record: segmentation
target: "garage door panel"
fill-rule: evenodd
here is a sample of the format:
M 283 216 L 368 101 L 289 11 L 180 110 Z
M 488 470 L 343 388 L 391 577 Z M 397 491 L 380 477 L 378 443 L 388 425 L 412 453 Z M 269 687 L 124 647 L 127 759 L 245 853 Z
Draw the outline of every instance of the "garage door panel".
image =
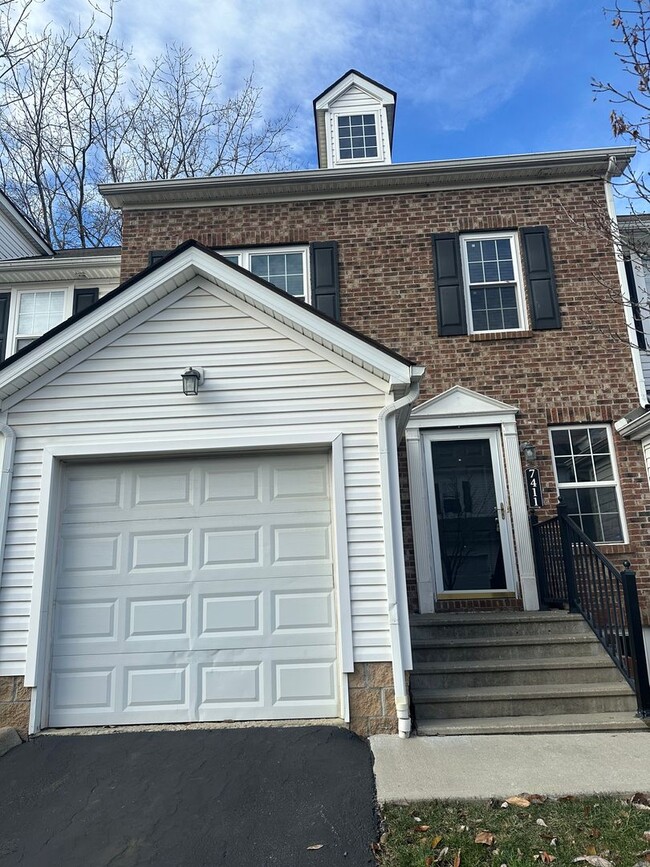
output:
M 69 467 L 65 481 L 62 535 L 58 560 L 51 687 L 50 725 L 104 724 L 334 716 L 338 715 L 338 672 L 328 459 L 323 454 L 288 454 Z

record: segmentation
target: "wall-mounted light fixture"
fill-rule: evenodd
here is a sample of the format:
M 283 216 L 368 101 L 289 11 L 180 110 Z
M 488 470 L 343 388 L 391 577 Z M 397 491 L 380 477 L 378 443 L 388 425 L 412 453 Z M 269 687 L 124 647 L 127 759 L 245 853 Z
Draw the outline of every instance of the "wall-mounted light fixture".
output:
M 536 447 L 532 444 L 528 442 L 525 442 L 520 445 L 520 451 L 523 455 L 526 463 L 534 463 L 537 458 L 536 451 Z
M 203 368 L 188 367 L 181 375 L 184 395 L 189 396 L 193 396 L 198 395 L 199 387 L 205 380 Z

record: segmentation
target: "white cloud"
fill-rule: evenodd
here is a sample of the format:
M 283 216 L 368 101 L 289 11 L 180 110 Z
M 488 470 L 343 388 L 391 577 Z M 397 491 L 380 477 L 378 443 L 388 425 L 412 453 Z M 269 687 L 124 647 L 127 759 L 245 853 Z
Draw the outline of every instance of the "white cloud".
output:
M 313 156 L 311 99 L 352 66 L 398 91 L 400 100 L 429 116 L 431 129 L 462 129 L 502 104 L 520 87 L 529 71 L 540 60 L 525 33 L 542 14 L 551 12 L 558 0 L 409 0 L 390 0 L 279 0 L 122 0 L 117 7 L 118 34 L 134 47 L 138 59 L 143 60 L 158 53 L 166 42 L 179 41 L 192 46 L 199 55 L 220 54 L 225 89 L 233 90 L 254 63 L 258 83 L 264 86 L 264 111 L 269 114 L 298 106 L 295 146 L 303 159 Z M 46 0 L 35 9 L 39 22 L 51 16 L 60 22 L 71 16 L 87 14 L 87 0 Z

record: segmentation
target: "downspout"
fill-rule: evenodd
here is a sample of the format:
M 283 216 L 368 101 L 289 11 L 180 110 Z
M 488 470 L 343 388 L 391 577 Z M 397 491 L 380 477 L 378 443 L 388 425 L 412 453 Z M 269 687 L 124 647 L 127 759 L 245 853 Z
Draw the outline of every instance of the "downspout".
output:
M 611 179 L 617 170 L 617 162 L 614 156 L 610 155 L 607 170 L 605 174 L 604 183 L 605 196 L 613 243 L 625 318 L 628 330 L 628 336 L 640 405 L 645 407 L 648 402 L 647 393 L 639 349 L 636 345 L 636 331 L 628 288 L 624 262 L 612 190 Z
M 2 583 L 4 559 L 4 550 L 8 521 L 13 471 L 13 463 L 16 439 L 15 431 L 5 422 L 0 421 L 0 433 L 2 437 L 2 456 L 0 468 L 0 587 Z
M 378 415 L 378 433 L 380 464 L 382 513 L 384 529 L 386 558 L 386 576 L 390 638 L 392 653 L 392 664 L 399 737 L 404 738 L 410 737 L 411 725 L 409 702 L 405 673 L 412 667 L 402 530 L 401 519 L 401 505 L 397 448 L 396 415 L 403 408 L 412 405 L 419 395 L 420 381 L 425 369 L 413 367 L 411 371 L 411 383 L 406 395 L 383 408 Z

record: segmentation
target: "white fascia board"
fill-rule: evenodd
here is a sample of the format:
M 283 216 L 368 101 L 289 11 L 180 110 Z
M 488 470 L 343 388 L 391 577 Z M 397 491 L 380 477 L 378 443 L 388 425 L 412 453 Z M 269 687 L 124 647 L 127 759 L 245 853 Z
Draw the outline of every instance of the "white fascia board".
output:
M 451 188 L 459 188 L 461 175 L 480 173 L 482 179 L 472 179 L 467 185 L 471 187 L 485 185 L 487 172 L 491 184 L 507 182 L 512 171 L 526 172 L 517 176 L 517 183 L 549 181 L 548 177 L 540 178 L 538 172 L 546 170 L 559 179 L 575 179 L 582 166 L 587 166 L 587 177 L 605 177 L 612 157 L 616 158 L 616 173 L 621 174 L 635 153 L 632 147 L 614 147 L 418 162 L 348 168 L 322 169 L 201 178 L 133 182 L 99 185 L 98 190 L 114 208 L 163 205 L 171 208 L 175 201 L 210 204 L 236 200 L 254 192 L 255 201 L 290 198 L 294 193 L 303 197 L 339 196 L 354 192 L 355 186 L 361 183 L 366 194 L 368 185 L 372 184 L 380 192 L 392 189 L 397 178 L 401 192 L 441 185 L 450 174 L 455 177 Z
M 356 86 L 366 92 L 383 105 L 391 105 L 395 103 L 395 99 L 393 94 L 362 77 L 352 72 L 348 75 L 334 87 L 326 92 L 316 103 L 316 110 L 325 110 L 352 86 Z
M 397 383 L 408 384 L 411 380 L 411 366 L 393 357 L 316 315 L 311 311 L 267 288 L 240 271 L 196 248 L 188 248 L 110 299 L 39 346 L 0 372 L 0 390 L 12 385 L 12 389 L 5 392 L 5 397 L 18 390 L 61 361 L 69 357 L 130 316 L 129 308 L 133 306 L 133 313 L 142 309 L 142 300 L 151 294 L 157 300 L 197 276 L 203 277 L 285 323 L 337 353 Z

